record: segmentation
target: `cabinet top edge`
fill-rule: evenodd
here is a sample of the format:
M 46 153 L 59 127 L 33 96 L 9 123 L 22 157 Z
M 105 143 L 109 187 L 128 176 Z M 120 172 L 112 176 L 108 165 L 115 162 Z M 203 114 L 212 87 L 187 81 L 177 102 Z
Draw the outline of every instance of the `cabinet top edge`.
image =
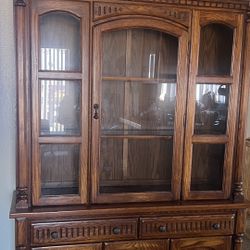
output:
M 113 0 L 106 0 L 108 1 L 102 0 L 97 1 L 95 0 L 67 0 L 69 1 L 96 2 L 103 3 L 107 2 L 120 3 L 128 2 L 126 3 L 139 3 L 160 4 L 164 4 L 178 6 L 183 7 L 214 8 L 222 9 L 239 10 L 250 10 L 250 0 L 135 0 L 121 0 L 117 1 Z M 20 6 L 24 7 L 33 1 L 34 0 L 14 0 L 14 5 L 16 6 Z

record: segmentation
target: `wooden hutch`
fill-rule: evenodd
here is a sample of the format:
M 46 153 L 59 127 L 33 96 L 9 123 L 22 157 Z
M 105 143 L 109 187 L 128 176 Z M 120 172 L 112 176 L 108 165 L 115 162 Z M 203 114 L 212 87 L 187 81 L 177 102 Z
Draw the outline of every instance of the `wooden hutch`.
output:
M 14 193 L 10 216 L 16 223 L 16 249 L 21 250 L 177 250 L 199 250 L 203 249 L 224 250 L 242 250 L 246 210 L 249 204 L 244 198 L 243 186 L 244 138 L 248 93 L 250 84 L 250 6 L 247 0 L 147 0 L 130 1 L 116 0 L 15 0 L 17 63 L 18 142 L 17 187 Z

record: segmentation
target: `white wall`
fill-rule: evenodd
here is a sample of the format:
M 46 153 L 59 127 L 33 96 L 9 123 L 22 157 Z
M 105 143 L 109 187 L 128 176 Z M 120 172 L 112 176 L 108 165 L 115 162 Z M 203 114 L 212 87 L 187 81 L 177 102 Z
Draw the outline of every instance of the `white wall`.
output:
M 16 89 L 15 82 L 15 68 L 14 47 L 13 14 L 13 0 L 0 0 L 1 4 L 0 11 L 0 250 L 15 250 L 14 223 L 14 221 L 9 219 L 9 212 L 11 201 L 13 191 L 15 187 L 15 166 L 16 156 L 15 152 L 16 142 L 16 108 L 15 93 Z

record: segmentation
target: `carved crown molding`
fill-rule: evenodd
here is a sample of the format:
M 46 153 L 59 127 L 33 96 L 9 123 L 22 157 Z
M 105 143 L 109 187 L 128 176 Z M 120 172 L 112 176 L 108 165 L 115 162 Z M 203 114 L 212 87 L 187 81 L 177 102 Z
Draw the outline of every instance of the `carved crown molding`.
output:
M 190 18 L 190 12 L 186 10 L 181 10 L 173 8 L 169 9 L 170 8 L 160 8 L 152 6 L 143 6 L 143 9 L 141 6 L 131 5 L 127 4 L 125 5 L 110 3 L 95 3 L 94 8 L 94 20 L 99 20 L 104 18 L 113 17 L 117 15 L 123 14 L 124 15 L 142 15 L 140 14 L 147 15 L 152 15 L 169 19 L 181 24 L 188 26 Z
M 145 2 L 149 2 L 160 3 L 171 4 L 187 6 L 204 7 L 220 8 L 233 9 L 246 10 L 250 6 L 250 2 L 246 0 L 242 0 L 238 1 L 234 0 L 190 0 L 140 0 L 138 1 Z M 133 0 L 127 0 L 130 1 L 135 1 Z
M 15 0 L 14 4 L 15 6 L 19 6 L 26 7 L 27 3 L 26 4 L 26 0 Z

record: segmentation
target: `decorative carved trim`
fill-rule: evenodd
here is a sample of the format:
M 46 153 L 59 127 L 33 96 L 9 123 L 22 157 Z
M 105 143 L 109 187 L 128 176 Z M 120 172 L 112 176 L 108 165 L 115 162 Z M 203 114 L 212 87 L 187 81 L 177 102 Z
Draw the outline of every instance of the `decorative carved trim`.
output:
M 123 9 L 122 6 L 118 5 L 112 5 L 97 3 L 95 3 L 94 10 L 94 18 L 110 16 L 111 15 L 115 15 L 121 13 Z
M 238 245 L 242 245 L 244 241 L 244 234 L 237 234 L 234 239 L 234 243 Z
M 15 0 L 15 1 L 14 5 L 17 6 L 19 6 L 26 7 L 27 3 L 26 5 L 26 0 Z
M 233 195 L 234 201 L 238 202 L 240 201 L 244 201 L 244 197 L 243 186 L 243 182 L 238 182 L 234 184 L 234 190 Z
M 40 223 L 32 224 L 31 229 L 32 243 L 37 244 L 54 243 L 61 242 L 59 243 L 76 242 L 101 241 L 101 240 L 110 241 L 120 239 L 137 239 L 137 219 L 113 219 L 111 220 L 101 220 L 79 221 L 60 222 L 54 223 Z
M 19 208 L 27 208 L 28 206 L 28 188 L 24 187 L 26 188 L 17 188 L 16 197 L 16 207 Z
M 226 1 L 221 2 L 214 0 L 216 1 L 202 0 L 140 0 L 143 2 L 149 2 L 160 3 L 171 4 L 187 6 L 206 7 L 218 8 L 235 9 L 245 10 L 248 9 L 248 2 L 244 1 L 232 1 L 224 2 Z M 132 0 L 127 0 L 130 1 L 134 1 Z
M 141 6 L 132 5 L 126 4 L 128 5 L 123 5 L 111 3 L 95 3 L 94 8 L 94 20 L 97 20 L 109 17 L 115 16 L 120 14 L 127 15 L 147 15 L 160 17 L 167 18 L 174 21 L 178 23 L 185 24 L 183 25 L 188 26 L 189 22 L 190 14 L 187 10 L 181 10 L 173 8 L 169 9 L 169 8 L 149 6 L 144 5 L 143 7 Z

